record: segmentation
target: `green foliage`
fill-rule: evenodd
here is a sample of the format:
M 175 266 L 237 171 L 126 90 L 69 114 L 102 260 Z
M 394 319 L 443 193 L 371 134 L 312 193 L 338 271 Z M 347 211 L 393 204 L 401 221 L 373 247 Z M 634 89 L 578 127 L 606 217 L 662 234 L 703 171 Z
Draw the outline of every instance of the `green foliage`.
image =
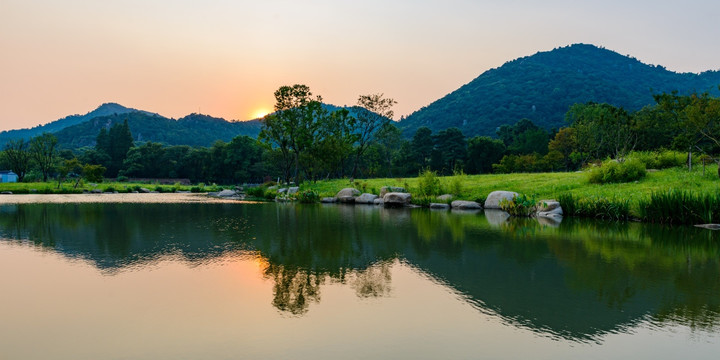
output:
M 450 177 L 447 185 L 447 189 L 451 195 L 460 196 L 463 192 L 463 184 L 466 180 L 466 175 L 461 171 L 455 171 L 454 176 Z
M 614 160 L 608 160 L 602 163 L 602 165 L 598 167 L 594 167 L 588 174 L 588 179 L 590 183 L 600 184 L 613 183 L 623 183 L 638 180 L 646 176 L 646 170 L 645 165 L 639 159 L 633 158 L 620 163 Z
M 128 177 L 126 176 L 121 175 L 116 178 L 116 180 L 119 182 L 126 182 L 128 181 Z
M 102 191 L 107 192 L 113 192 L 117 191 L 113 186 L 109 186 L 107 187 Z
M 665 191 L 653 192 L 648 199 L 642 199 L 639 203 L 639 215 L 644 221 L 660 223 L 685 224 L 704 224 L 716 222 L 720 219 L 720 192 L 702 194 L 684 190 L 670 189 Z
M 687 154 L 675 151 L 665 150 L 660 151 L 638 151 L 630 153 L 628 157 L 630 159 L 636 159 L 644 164 L 647 169 L 664 169 L 674 167 L 680 167 L 685 165 L 686 163 Z
M 82 168 L 83 177 L 90 182 L 100 183 L 103 181 L 103 177 L 106 170 L 105 166 L 99 165 L 84 165 Z
M 512 200 L 502 199 L 499 204 L 501 209 L 509 213 L 510 215 L 518 217 L 526 217 L 530 216 L 534 213 L 536 208 L 535 206 L 537 202 L 533 196 L 529 196 L 525 194 L 521 194 L 517 196 L 514 196 Z
M 320 198 L 319 193 L 313 190 L 306 190 L 299 192 L 297 195 L 297 200 L 302 203 L 316 203 L 320 201 Z
M 202 187 L 198 186 L 194 186 L 190 188 L 190 191 L 193 193 L 201 193 L 202 191 Z
M 441 192 L 440 181 L 438 177 L 436 172 L 426 169 L 420 175 L 418 179 L 418 191 L 419 195 L 427 197 L 439 195 Z
M 434 196 L 416 196 L 418 197 L 413 197 L 411 198 L 411 202 L 412 204 L 424 207 L 429 207 L 430 203 L 437 202 L 437 201 Z
M 246 194 L 252 197 L 261 198 L 263 198 L 266 190 L 267 188 L 264 186 L 258 186 L 254 187 L 250 187 L 245 190 Z
M 466 170 L 470 173 L 490 173 L 493 169 L 492 165 L 501 160 L 505 152 L 506 148 L 502 141 L 485 136 L 476 136 L 468 140 L 468 145 L 466 166 Z

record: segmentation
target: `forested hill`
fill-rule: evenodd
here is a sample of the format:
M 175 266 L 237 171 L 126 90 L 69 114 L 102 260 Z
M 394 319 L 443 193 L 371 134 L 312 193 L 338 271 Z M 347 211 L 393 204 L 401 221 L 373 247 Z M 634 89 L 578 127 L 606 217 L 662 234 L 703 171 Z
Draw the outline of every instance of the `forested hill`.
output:
M 5 131 L 0 132 L 0 146 L 4 144 L 9 140 L 18 139 L 22 138 L 27 140 L 44 132 L 55 133 L 65 128 L 85 122 L 94 118 L 116 114 L 124 114 L 140 111 L 135 109 L 125 107 L 116 103 L 104 103 L 96 109 L 84 115 L 71 115 L 61 119 L 53 121 L 49 123 L 31 128 Z
M 192 114 L 177 120 L 167 118 L 154 114 L 136 111 L 125 114 L 115 114 L 107 116 L 97 117 L 89 121 L 68 127 L 56 133 L 60 148 L 77 148 L 85 146 L 94 146 L 98 133 L 102 127 L 108 128 L 116 123 L 121 123 L 127 119 L 132 135 L 136 142 L 152 141 L 172 145 L 210 146 L 217 140 L 230 141 L 234 136 L 243 135 L 257 137 L 261 127 L 259 120 L 240 122 L 230 122 L 223 119 L 197 114 Z
M 547 129 L 564 126 L 564 116 L 570 106 L 576 103 L 595 102 L 621 106 L 629 110 L 637 110 L 646 105 L 654 104 L 653 94 L 677 90 L 682 93 L 709 91 L 717 96 L 720 83 L 720 71 L 709 71 L 699 74 L 670 72 L 661 66 L 643 64 L 634 58 L 591 45 L 575 44 L 511 61 L 498 68 L 489 70 L 457 90 L 410 115 L 399 123 L 405 136 L 412 136 L 418 127 L 427 126 L 434 132 L 451 127 L 459 127 L 466 136 L 481 135 L 495 135 L 496 128 L 504 124 L 513 124 L 522 118 L 526 118 Z

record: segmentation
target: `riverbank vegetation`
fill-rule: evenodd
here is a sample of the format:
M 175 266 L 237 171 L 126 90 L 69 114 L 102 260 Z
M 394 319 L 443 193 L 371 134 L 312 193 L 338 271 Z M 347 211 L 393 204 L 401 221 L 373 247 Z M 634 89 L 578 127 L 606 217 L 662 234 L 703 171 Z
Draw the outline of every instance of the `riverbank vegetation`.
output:
M 307 202 L 319 196 L 333 196 L 340 188 L 352 186 L 363 192 L 378 193 L 382 186 L 400 186 L 411 190 L 417 204 L 430 204 L 438 194 L 449 193 L 463 200 L 481 200 L 494 190 L 507 190 L 543 198 L 564 198 L 572 210 L 568 214 L 622 219 L 632 217 L 650 221 L 687 223 L 692 215 L 670 220 L 664 212 L 671 199 L 698 199 L 683 206 L 704 206 L 690 212 L 707 214 L 702 219 L 716 218 L 713 212 L 714 202 L 705 198 L 717 192 L 720 145 L 720 99 L 706 94 L 659 94 L 655 96 L 657 104 L 632 112 L 607 104 L 575 104 L 566 113 L 567 126 L 559 129 L 543 129 L 527 119 L 498 127 L 495 138 L 476 136 L 468 139 L 459 128 L 449 128 L 433 133 L 428 127 L 419 127 L 411 139 L 404 139 L 392 120 L 394 100 L 381 94 L 361 95 L 356 106 L 339 108 L 326 105 L 304 85 L 280 87 L 275 93 L 275 112 L 263 118 L 259 139 L 240 135 L 229 142 L 218 141 L 211 147 L 169 146 L 135 139 L 127 121 L 100 129 L 95 146 L 76 149 L 58 149 L 54 134 L 44 134 L 28 140 L 10 141 L 0 155 L 0 168 L 13 170 L 27 186 L 20 185 L 15 191 L 49 189 L 54 178 L 56 192 L 89 190 L 88 184 L 115 181 L 98 187 L 127 190 L 136 186 L 121 183 L 129 178 L 170 179 L 183 183 L 232 184 L 267 184 L 255 193 L 266 198 L 273 197 L 270 183 L 301 184 L 301 190 L 312 190 L 304 198 Z M 0 190 L 13 191 L 12 185 L 1 184 Z M 672 190 L 685 191 L 682 196 Z

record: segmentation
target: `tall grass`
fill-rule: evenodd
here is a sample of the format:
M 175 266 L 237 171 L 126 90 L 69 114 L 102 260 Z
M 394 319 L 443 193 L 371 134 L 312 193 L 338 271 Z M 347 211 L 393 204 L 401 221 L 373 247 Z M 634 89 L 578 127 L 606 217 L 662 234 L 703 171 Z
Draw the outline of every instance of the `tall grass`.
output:
M 716 192 L 702 194 L 684 190 L 671 189 L 666 191 L 653 192 L 648 199 L 640 199 L 638 206 L 638 212 L 642 220 L 650 222 L 673 224 L 693 224 L 717 222 L 720 218 L 720 193 Z
M 627 220 L 630 216 L 630 201 L 626 199 L 595 197 L 579 198 L 570 193 L 565 193 L 558 196 L 558 200 L 562 208 L 565 215 L 569 216 L 588 217 L 612 220 Z

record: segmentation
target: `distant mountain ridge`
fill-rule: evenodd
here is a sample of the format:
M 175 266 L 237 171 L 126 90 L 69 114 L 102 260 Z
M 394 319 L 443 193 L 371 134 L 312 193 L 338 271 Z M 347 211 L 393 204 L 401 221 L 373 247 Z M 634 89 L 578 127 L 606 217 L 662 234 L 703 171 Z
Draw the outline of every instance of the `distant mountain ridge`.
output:
M 119 104 L 110 102 L 112 103 L 104 103 L 94 110 L 84 115 L 71 115 L 51 122 L 43 125 L 39 125 L 32 128 L 19 129 L 15 130 L 9 130 L 0 132 L 0 144 L 4 144 L 9 140 L 23 138 L 28 139 L 41 134 L 44 132 L 53 133 L 57 132 L 63 129 L 89 120 L 97 117 L 118 114 L 124 114 L 141 110 L 139 110 L 125 107 Z
M 653 94 L 676 90 L 682 93 L 708 91 L 715 95 L 719 95 L 720 71 L 707 71 L 699 74 L 671 72 L 661 66 L 647 65 L 634 58 L 592 45 L 575 44 L 507 62 L 498 68 L 488 70 L 467 84 L 413 113 L 398 123 L 406 137 L 412 136 L 417 128 L 426 126 L 435 131 L 458 126 L 466 136 L 483 135 L 495 135 L 496 128 L 504 124 L 513 124 L 524 117 L 547 129 L 565 126 L 564 115 L 572 104 L 592 101 L 620 106 L 630 110 L 638 110 L 644 106 L 654 104 Z
M 149 141 L 159 142 L 172 145 L 209 146 L 217 140 L 228 141 L 238 135 L 246 135 L 256 137 L 259 133 L 261 125 L 259 119 L 242 122 L 233 122 L 220 118 L 197 114 L 191 114 L 177 120 L 167 118 L 155 113 L 126 107 L 116 103 L 105 103 L 94 110 L 84 115 L 71 115 L 47 124 L 27 129 L 12 130 L 0 132 L 0 146 L 4 145 L 7 141 L 22 138 L 27 140 L 44 132 L 52 133 L 57 136 L 60 148 L 77 148 L 85 146 L 94 146 L 96 137 L 102 127 L 108 128 L 117 122 L 121 122 L 127 119 L 135 140 L 140 142 Z
M 128 113 L 101 116 L 82 123 L 65 128 L 55 134 L 58 139 L 59 147 L 71 149 L 95 145 L 96 138 L 101 128 L 108 128 L 117 123 L 121 123 L 127 120 L 135 142 L 140 143 L 149 141 L 162 143 L 168 145 L 211 146 L 216 140 L 229 141 L 240 134 L 255 137 L 260 133 L 261 124 L 259 120 L 231 122 L 221 118 L 215 118 L 207 115 L 191 114 L 177 120 L 165 118 L 159 115 L 138 111 Z

